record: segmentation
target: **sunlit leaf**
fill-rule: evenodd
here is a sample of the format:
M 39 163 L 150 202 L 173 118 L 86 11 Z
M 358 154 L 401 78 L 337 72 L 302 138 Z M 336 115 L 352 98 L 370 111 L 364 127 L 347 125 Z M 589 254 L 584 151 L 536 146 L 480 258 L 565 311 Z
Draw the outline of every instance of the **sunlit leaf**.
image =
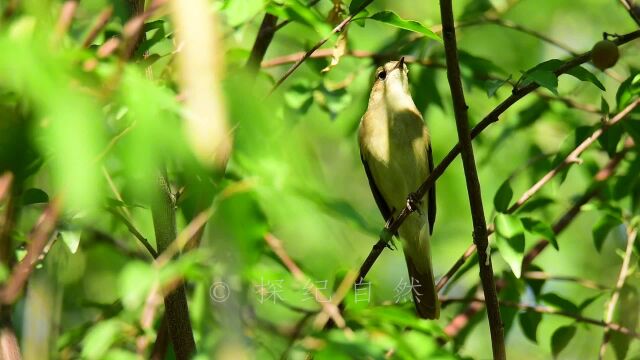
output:
M 441 38 L 433 32 L 420 23 L 416 21 L 412 20 L 407 20 L 403 19 L 395 13 L 391 11 L 380 11 L 370 16 L 371 19 L 379 21 L 393 26 L 399 28 L 419 33 L 424 35 L 429 38 L 442 42 Z
M 494 222 L 496 230 L 497 246 L 501 255 L 510 266 L 515 276 L 519 278 L 521 274 L 521 269 L 524 253 L 525 241 L 524 230 L 521 220 L 512 215 L 502 214 L 498 214 L 496 217 Z

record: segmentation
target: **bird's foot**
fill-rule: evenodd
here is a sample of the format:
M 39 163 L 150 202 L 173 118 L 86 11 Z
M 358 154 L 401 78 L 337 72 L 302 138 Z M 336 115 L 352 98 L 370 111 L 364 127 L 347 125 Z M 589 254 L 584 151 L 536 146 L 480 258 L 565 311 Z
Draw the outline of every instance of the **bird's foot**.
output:
M 422 215 L 422 209 L 421 211 L 420 207 L 422 204 L 422 200 L 417 193 L 413 192 L 411 193 L 410 193 L 407 199 L 407 205 L 408 209 L 412 212 L 416 212 L 421 215 Z

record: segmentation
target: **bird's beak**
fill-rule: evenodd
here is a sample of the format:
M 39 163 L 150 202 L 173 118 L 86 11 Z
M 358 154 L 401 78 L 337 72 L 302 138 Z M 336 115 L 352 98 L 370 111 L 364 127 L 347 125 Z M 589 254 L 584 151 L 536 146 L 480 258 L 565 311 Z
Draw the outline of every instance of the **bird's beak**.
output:
M 405 56 L 401 57 L 397 63 L 397 64 L 395 68 L 402 69 L 403 69 L 404 65 L 404 57 Z

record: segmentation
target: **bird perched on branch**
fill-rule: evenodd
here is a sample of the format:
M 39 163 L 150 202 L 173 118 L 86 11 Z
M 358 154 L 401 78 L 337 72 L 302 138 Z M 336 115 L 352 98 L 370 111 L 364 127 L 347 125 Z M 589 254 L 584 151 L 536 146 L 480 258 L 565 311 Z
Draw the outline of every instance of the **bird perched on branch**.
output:
M 435 219 L 435 186 L 431 189 L 424 199 L 420 199 L 413 193 L 429 175 L 434 166 L 430 142 L 430 136 L 423 119 L 415 105 L 409 90 L 408 77 L 408 69 L 402 57 L 399 61 L 391 61 L 378 68 L 366 111 L 361 121 L 359 131 L 359 142 L 361 157 L 373 196 L 384 219 L 388 222 L 398 215 L 407 204 L 414 210 L 400 227 L 398 232 L 402 242 L 412 288 L 414 302 L 418 315 L 423 318 L 435 319 L 439 317 L 439 305 L 432 267 L 430 249 L 430 239 Z

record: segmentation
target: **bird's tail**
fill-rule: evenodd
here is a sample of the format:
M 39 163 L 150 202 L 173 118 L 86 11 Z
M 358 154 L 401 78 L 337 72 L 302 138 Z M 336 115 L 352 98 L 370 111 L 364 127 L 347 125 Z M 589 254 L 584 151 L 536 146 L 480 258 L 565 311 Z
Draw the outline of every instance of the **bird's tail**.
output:
M 421 318 L 430 319 L 439 319 L 440 306 L 436 289 L 435 284 L 431 261 L 429 228 L 426 222 L 419 222 L 415 219 L 409 218 L 400 229 L 400 236 L 405 239 L 404 248 L 405 257 L 409 274 L 409 280 L 412 286 L 412 294 L 417 313 Z

